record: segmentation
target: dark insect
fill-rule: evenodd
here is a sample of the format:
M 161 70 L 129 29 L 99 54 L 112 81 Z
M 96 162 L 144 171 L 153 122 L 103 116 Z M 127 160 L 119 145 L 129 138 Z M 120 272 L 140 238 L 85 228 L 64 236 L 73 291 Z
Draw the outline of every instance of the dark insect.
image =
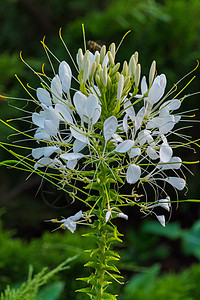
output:
M 101 50 L 101 46 L 95 42 L 91 40 L 89 40 L 87 44 L 89 49 L 90 50 L 94 52 L 96 51 L 100 51 Z

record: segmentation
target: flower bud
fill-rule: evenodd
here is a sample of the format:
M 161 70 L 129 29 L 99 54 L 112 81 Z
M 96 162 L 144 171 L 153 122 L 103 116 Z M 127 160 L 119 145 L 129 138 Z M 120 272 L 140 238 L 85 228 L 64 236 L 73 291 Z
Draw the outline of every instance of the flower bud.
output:
M 89 78 L 90 82 L 91 81 L 93 76 L 94 76 L 96 69 L 96 65 L 97 67 L 96 61 L 94 61 L 91 68 Z
M 138 52 L 136 51 L 133 56 L 134 56 L 134 58 L 137 66 L 138 62 Z
M 107 66 L 104 66 L 103 71 L 103 84 L 106 88 L 107 84 Z
M 122 71 L 121 73 L 125 76 L 129 75 L 128 74 L 128 66 L 127 61 L 124 61 Z
M 79 48 L 77 55 L 77 61 L 79 69 L 80 71 L 81 67 L 81 66 L 83 58 L 83 53 L 81 48 Z
M 136 67 L 135 76 L 135 84 L 137 88 L 139 85 L 141 73 L 141 66 L 139 63 Z
M 127 76 L 124 81 L 124 88 L 125 88 L 129 85 L 130 81 L 130 76 Z
M 116 73 L 115 77 L 116 75 L 116 81 L 119 82 L 120 74 L 121 73 L 117 72 Z
M 98 53 L 97 52 L 95 59 L 95 61 L 98 67 L 100 59 L 100 54 Z
M 115 59 L 115 52 L 116 48 L 115 43 L 112 43 L 110 46 L 110 51 L 112 55 L 113 59 Z
M 117 93 L 117 100 L 120 100 L 121 98 L 122 93 L 124 85 L 124 76 L 121 74 L 119 78 L 118 86 Z
M 86 82 L 89 76 L 89 72 L 90 64 L 89 58 L 86 62 L 84 67 L 83 80 L 84 84 Z
M 89 51 L 88 49 L 84 55 L 81 65 L 80 71 L 84 70 L 82 71 L 84 71 L 86 62 L 89 58 Z
M 154 60 L 151 65 L 149 73 L 149 86 L 151 86 L 153 82 L 156 70 L 156 61 Z
M 110 88 L 111 88 L 112 84 L 112 83 L 111 79 L 109 75 L 107 75 L 107 87 Z
M 110 51 L 108 51 L 108 56 L 111 67 L 114 67 L 115 66 L 114 59 Z
M 134 76 L 136 68 L 136 64 L 135 60 L 134 55 L 132 55 L 129 62 L 128 71 L 128 75 L 130 76 Z
M 120 63 L 118 62 L 113 68 L 111 71 L 110 75 L 112 76 L 118 71 L 120 67 Z
M 106 52 L 106 47 L 107 46 L 103 45 L 100 52 L 100 62 L 102 65 Z

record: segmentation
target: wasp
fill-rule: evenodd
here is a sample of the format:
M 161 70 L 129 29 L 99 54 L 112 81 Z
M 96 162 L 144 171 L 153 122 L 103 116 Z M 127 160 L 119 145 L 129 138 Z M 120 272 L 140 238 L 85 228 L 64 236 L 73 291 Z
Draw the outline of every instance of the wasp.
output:
M 89 40 L 87 44 L 90 50 L 94 51 L 92 52 L 100 51 L 101 50 L 101 46 L 95 42 L 91 40 Z

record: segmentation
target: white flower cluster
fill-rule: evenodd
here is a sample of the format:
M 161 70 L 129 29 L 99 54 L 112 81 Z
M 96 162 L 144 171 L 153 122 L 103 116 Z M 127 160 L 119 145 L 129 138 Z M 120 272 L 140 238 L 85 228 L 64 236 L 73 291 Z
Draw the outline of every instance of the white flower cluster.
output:
M 148 85 L 145 75 L 141 81 L 141 94 L 138 93 L 140 81 L 141 67 L 138 61 L 138 53 L 136 52 L 132 55 L 128 63 L 125 61 L 119 73 L 121 63 L 115 63 L 115 44 L 111 44 L 110 50 L 106 52 L 105 46 L 94 54 L 87 50 L 84 55 L 80 48 L 77 57 L 79 90 L 75 90 L 71 87 L 73 76 L 70 66 L 64 61 L 60 63 L 58 73 L 53 78 L 49 84 L 42 82 L 42 87 L 37 88 L 37 97 L 40 110 L 32 114 L 32 121 L 37 127 L 34 137 L 39 143 L 46 142 L 46 146 L 39 147 L 32 150 L 32 155 L 35 161 L 34 168 L 50 167 L 60 171 L 67 177 L 69 172 L 79 168 L 79 160 L 89 163 L 95 161 L 100 163 L 103 161 L 108 168 L 107 159 L 113 156 L 122 168 L 120 176 L 125 179 L 130 185 L 148 183 L 156 189 L 160 189 L 165 195 L 165 199 L 159 199 L 159 195 L 156 191 L 156 197 L 154 204 L 141 205 L 143 211 L 151 212 L 154 207 L 160 206 L 169 211 L 171 206 L 169 197 L 164 190 L 163 186 L 168 182 L 174 189 L 182 190 L 187 182 L 176 173 L 182 163 L 181 158 L 173 155 L 173 150 L 167 138 L 173 133 L 174 126 L 181 120 L 180 115 L 174 113 L 181 107 L 181 101 L 177 99 L 166 100 L 165 91 L 167 80 L 164 74 L 156 75 L 156 65 L 155 60 L 151 65 Z M 165 226 L 165 215 L 156 215 L 161 224 Z M 111 214 L 109 209 L 105 217 L 107 222 Z M 167 176 L 168 170 L 173 172 L 174 176 Z M 118 212 L 118 217 L 124 217 L 123 213 Z M 75 231 L 74 223 L 70 230 Z M 68 220 L 64 223 L 68 229 Z

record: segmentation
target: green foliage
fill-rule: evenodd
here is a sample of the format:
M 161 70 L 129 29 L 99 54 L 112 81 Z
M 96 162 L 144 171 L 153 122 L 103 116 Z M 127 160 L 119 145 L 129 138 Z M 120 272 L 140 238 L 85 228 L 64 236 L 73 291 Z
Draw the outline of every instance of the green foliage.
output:
M 38 291 L 40 287 L 44 285 L 57 273 L 66 269 L 67 267 L 66 265 L 71 261 L 75 259 L 77 257 L 73 257 L 68 259 L 53 270 L 49 271 L 45 267 L 40 273 L 36 274 L 32 279 L 32 268 L 29 269 L 29 273 L 27 281 L 21 284 L 22 285 L 18 288 L 12 288 L 8 286 L 5 291 L 1 293 L 1 300 L 28 300 L 26 299 L 33 300 L 46 300 L 44 299 L 53 300 L 57 300 L 60 295 L 65 285 L 61 282 L 57 282 L 48 286 L 42 291 L 38 294 Z
M 46 233 L 39 239 L 32 239 L 29 243 L 17 238 L 13 238 L 13 232 L 9 231 L 4 231 L 0 225 L 0 258 L 1 256 L 0 265 L 0 272 L 1 292 L 8 285 L 12 286 L 23 281 L 26 277 L 28 266 L 32 265 L 35 272 L 39 272 L 46 266 L 52 269 L 67 257 L 72 257 L 76 256 L 76 260 L 71 260 L 70 265 L 70 271 L 62 272 L 58 274 L 54 272 L 54 281 L 66 282 L 65 289 L 62 297 L 58 298 L 63 300 L 64 295 L 70 299 L 85 299 L 75 295 L 74 290 L 80 287 L 80 283 L 75 280 L 77 276 L 86 276 L 88 272 L 81 266 L 88 261 L 88 254 L 84 252 L 89 247 L 94 247 L 94 242 L 92 238 L 82 236 L 78 234 L 74 235 L 69 232 L 60 233 L 62 232 L 49 233 L 51 232 Z M 57 285 L 48 287 L 41 291 L 41 295 L 50 293 L 49 289 L 54 290 L 55 296 L 62 291 L 61 283 Z M 12 293 L 14 293 L 13 289 L 11 288 Z M 41 277 L 39 275 L 39 281 Z
M 145 223 L 142 229 L 142 231 L 147 233 L 150 234 L 165 237 L 172 240 L 179 239 L 181 240 L 181 245 L 183 254 L 187 255 L 191 255 L 195 256 L 199 261 L 200 259 L 200 220 L 197 220 L 190 229 L 183 229 L 181 228 L 179 223 L 175 222 L 167 224 L 166 228 L 161 227 L 156 225 L 160 225 L 155 222 L 151 222 Z
M 199 298 L 200 292 L 199 280 L 200 272 L 200 265 L 194 265 L 178 274 L 172 274 L 160 275 L 159 269 L 159 265 L 154 265 L 149 269 L 147 273 L 144 273 L 134 276 L 130 281 L 125 287 L 124 291 L 120 299 L 123 300 L 144 300 L 142 299 L 151 300 L 159 300 L 161 299 L 166 300 L 170 299 L 171 300 L 195 300 Z

